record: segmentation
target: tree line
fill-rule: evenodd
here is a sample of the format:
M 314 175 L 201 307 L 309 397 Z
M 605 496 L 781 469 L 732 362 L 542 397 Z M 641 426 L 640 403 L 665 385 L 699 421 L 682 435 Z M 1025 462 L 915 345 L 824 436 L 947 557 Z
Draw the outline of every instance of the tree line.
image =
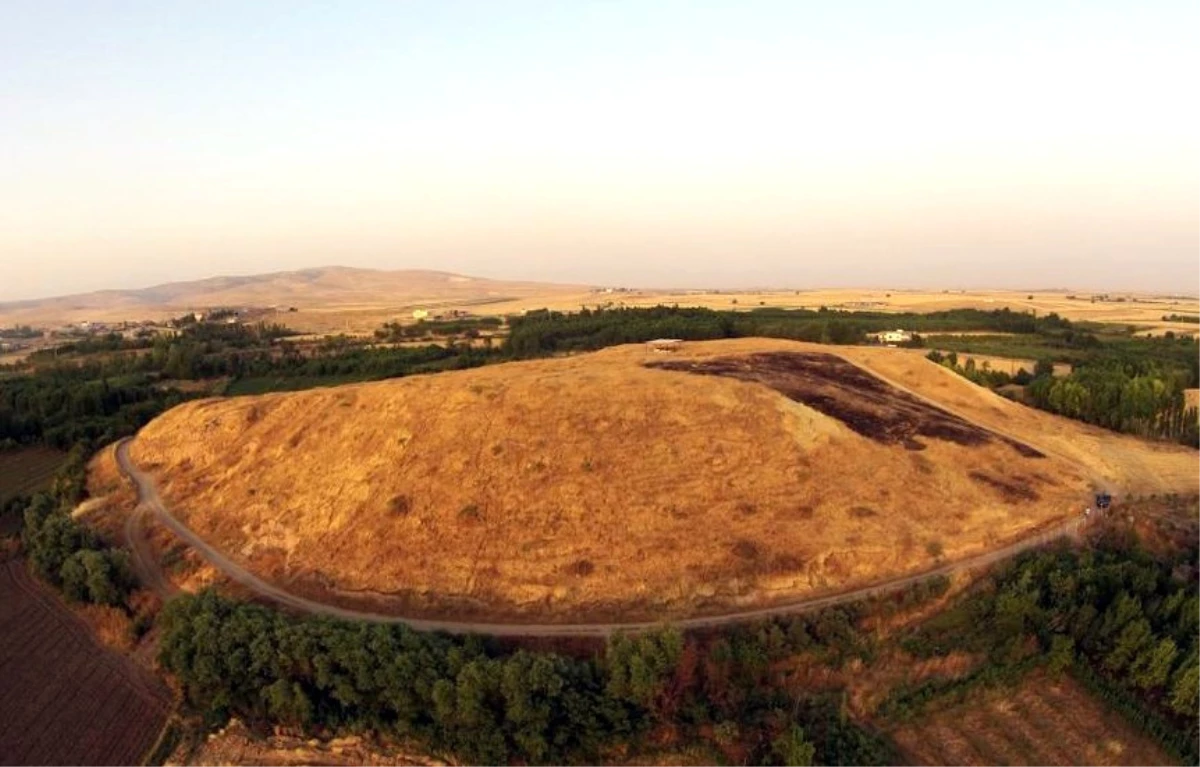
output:
M 134 432 L 158 414 L 184 399 L 183 394 L 160 387 L 154 376 L 148 374 L 114 375 L 110 363 L 88 362 L 84 364 L 51 367 L 29 375 L 0 378 L 0 448 L 31 444 L 43 444 L 65 450 L 80 445 L 89 450 Z
M 505 320 L 500 317 L 486 316 L 484 317 L 464 317 L 431 321 L 423 319 L 411 324 L 403 324 L 397 321 L 386 323 L 374 331 L 374 339 L 381 341 L 397 342 L 406 340 L 461 336 L 469 339 L 479 337 L 482 331 L 496 331 L 504 325 Z
M 1007 333 L 1051 332 L 1071 328 L 1071 323 L 1053 313 L 1040 318 L 1006 309 L 988 311 L 961 309 L 922 314 L 838 311 L 823 307 L 817 310 L 760 308 L 747 312 L 713 310 L 705 308 L 656 306 L 645 308 L 586 309 L 569 313 L 541 310 L 508 319 L 510 332 L 503 349 L 510 355 L 519 357 L 592 350 L 623 343 L 642 342 L 664 337 L 693 340 L 762 336 L 831 344 L 866 343 L 868 334 L 899 327 L 919 332 L 988 330 Z
M 1123 363 L 1117 359 L 1082 365 L 1067 376 L 1057 378 L 1050 375 L 1035 377 L 1027 388 L 1029 402 L 1039 408 L 1114 430 L 1140 436 L 1173 440 L 1195 447 L 1200 447 L 1200 418 L 1195 407 L 1187 407 L 1183 390 L 1192 382 L 1186 371 L 1170 371 L 1153 364 Z
M 162 613 L 161 665 L 178 680 L 187 704 L 215 727 L 234 714 L 250 722 L 272 722 L 313 732 L 372 731 L 471 763 L 594 763 L 608 756 L 646 748 L 653 733 L 675 732 L 678 745 L 700 744 L 722 760 L 734 754 L 754 764 L 888 764 L 899 758 L 889 740 L 849 719 L 837 694 L 791 692 L 778 663 L 801 652 L 838 664 L 874 655 L 877 642 L 857 625 L 869 611 L 905 608 L 943 594 L 948 583 L 940 578 L 872 603 L 835 607 L 817 613 L 686 635 L 668 628 L 646 634 L 613 636 L 599 651 L 583 657 L 507 648 L 485 637 L 414 632 L 402 626 L 356 623 L 321 617 L 303 617 L 230 601 L 210 592 L 174 599 Z

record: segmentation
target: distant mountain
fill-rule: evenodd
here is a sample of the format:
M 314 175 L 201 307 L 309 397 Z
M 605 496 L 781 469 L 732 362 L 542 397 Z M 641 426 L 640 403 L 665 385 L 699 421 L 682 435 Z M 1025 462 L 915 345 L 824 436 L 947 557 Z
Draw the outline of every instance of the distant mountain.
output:
M 334 266 L 247 276 L 221 276 L 193 281 L 168 283 L 140 289 L 102 291 L 41 299 L 0 303 L 0 326 L 17 323 L 46 324 L 82 321 L 153 318 L 214 307 L 246 307 L 293 306 L 300 308 L 395 306 L 424 302 L 435 303 L 523 297 L 585 290 L 585 286 L 483 279 L 445 272 L 425 270 L 388 271 Z

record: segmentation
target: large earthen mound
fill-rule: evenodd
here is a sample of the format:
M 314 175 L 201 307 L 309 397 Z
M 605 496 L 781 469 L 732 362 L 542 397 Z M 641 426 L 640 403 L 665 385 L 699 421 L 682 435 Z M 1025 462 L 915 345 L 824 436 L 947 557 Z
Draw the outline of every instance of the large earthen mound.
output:
M 295 592 L 402 614 L 552 622 L 679 617 L 846 588 L 928 568 L 938 561 L 973 555 L 1080 513 L 1094 481 L 1068 459 L 1039 450 L 1036 441 L 982 426 L 959 409 L 944 410 L 919 391 L 907 392 L 825 347 L 780 341 L 742 340 L 690 344 L 670 355 L 631 345 L 588 355 L 302 392 L 186 403 L 147 425 L 133 445 L 133 460 L 153 473 L 171 510 L 196 532 L 260 574 Z M 953 392 L 973 384 L 950 377 Z

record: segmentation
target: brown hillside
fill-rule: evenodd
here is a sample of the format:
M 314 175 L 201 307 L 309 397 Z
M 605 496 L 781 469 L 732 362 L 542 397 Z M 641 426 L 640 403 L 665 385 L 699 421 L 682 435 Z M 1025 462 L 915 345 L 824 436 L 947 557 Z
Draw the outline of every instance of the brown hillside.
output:
M 147 425 L 133 445 L 133 459 L 158 477 L 164 497 L 182 521 L 236 558 L 293 591 L 409 613 L 561 620 L 675 617 L 846 587 L 930 567 L 936 559 L 969 556 L 1080 512 L 1093 483 L 1090 465 L 1079 466 L 1042 443 L 1008 408 L 1020 408 L 900 350 L 837 349 L 789 342 L 751 339 L 690 344 L 675 354 L 655 354 L 636 344 L 587 355 L 304 392 L 186 403 Z M 916 391 L 904 393 L 866 372 L 869 364 Z M 1157 449 L 1131 439 L 1122 449 L 1158 461 Z M 1194 460 L 1194 451 L 1167 451 L 1166 463 Z M 939 409 L 920 395 L 951 402 L 957 414 Z M 1046 416 L 1064 435 L 1078 425 Z
M 113 290 L 24 301 L 0 303 L 0 325 L 21 323 L 52 324 L 88 320 L 119 321 L 171 316 L 200 309 L 216 307 L 262 307 L 276 305 L 296 307 L 302 317 L 289 313 L 278 318 L 292 326 L 340 330 L 346 320 L 365 310 L 372 318 L 365 329 L 371 330 L 385 320 L 407 315 L 413 306 L 436 307 L 447 306 L 472 307 L 479 311 L 491 305 L 536 296 L 543 299 L 567 293 L 573 296 L 587 290 L 583 286 L 521 281 L 495 280 L 427 270 L 384 270 L 326 267 L 255 275 L 214 277 L 195 281 L 169 283 L 141 289 Z

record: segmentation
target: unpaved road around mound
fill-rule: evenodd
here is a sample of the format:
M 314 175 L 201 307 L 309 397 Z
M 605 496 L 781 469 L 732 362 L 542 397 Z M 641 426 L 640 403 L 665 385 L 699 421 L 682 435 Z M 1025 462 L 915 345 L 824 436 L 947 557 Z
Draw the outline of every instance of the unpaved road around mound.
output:
M 140 505 L 131 518 L 136 520 L 143 511 L 148 511 L 225 575 L 262 598 L 304 613 L 377 623 L 403 624 L 420 631 L 443 631 L 456 634 L 475 633 L 503 636 L 563 637 L 601 637 L 620 632 L 639 632 L 661 627 L 659 622 L 575 624 L 523 624 L 472 622 L 413 618 L 349 609 L 312 600 L 288 592 L 261 579 L 206 542 L 170 514 L 160 497 L 153 479 L 134 465 L 129 455 L 130 438 L 118 443 L 115 454 L 120 469 L 135 484 Z M 983 554 L 910 575 L 839 593 L 763 607 L 671 621 L 671 625 L 683 629 L 705 628 L 777 616 L 797 614 L 894 592 L 930 577 L 986 567 L 1061 537 L 1078 535 L 1083 519 L 1074 517 L 1011 545 Z M 161 573 L 147 583 L 165 597 L 173 595 Z M 150 566 L 149 561 L 143 556 L 137 558 L 141 566 Z M 138 534 L 136 521 L 128 530 Z

